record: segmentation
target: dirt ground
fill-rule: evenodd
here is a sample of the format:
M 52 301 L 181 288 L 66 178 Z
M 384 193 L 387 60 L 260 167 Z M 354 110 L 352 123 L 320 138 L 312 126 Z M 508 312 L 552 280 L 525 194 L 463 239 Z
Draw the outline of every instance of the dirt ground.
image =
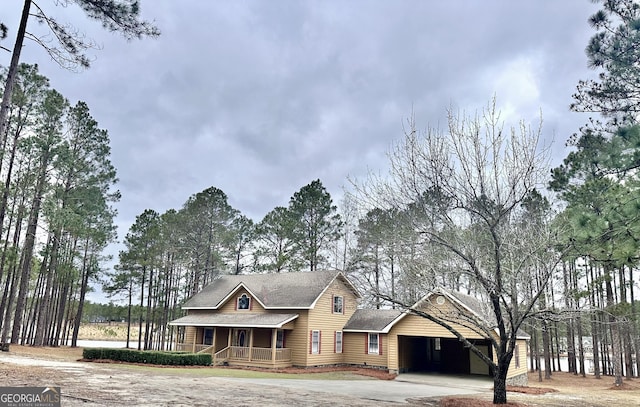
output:
M 289 405 L 308 406 L 371 406 L 371 400 L 340 395 L 274 386 L 249 384 L 198 374 L 198 370 L 212 368 L 197 368 L 187 374 L 173 369 L 150 369 L 117 364 L 93 363 L 76 363 L 81 357 L 82 350 L 63 347 L 57 348 L 36 348 L 11 345 L 11 352 L 0 354 L 0 386 L 58 386 L 62 388 L 64 406 L 112 406 L 116 405 L 157 406 L 225 406 L 250 405 L 273 406 Z M 557 406 L 567 407 L 590 406 L 640 406 L 640 379 L 626 380 L 621 389 L 612 388 L 613 378 L 607 377 L 598 380 L 592 377 L 584 378 L 566 373 L 554 373 L 551 379 L 538 383 L 536 374 L 530 374 L 529 388 L 523 389 L 510 388 L 507 399 L 515 406 Z M 474 396 L 421 399 L 413 399 L 406 403 L 375 403 L 382 406 L 478 406 L 491 400 L 492 395 L 489 391 Z M 383 375 L 379 378 L 359 378 L 371 380 L 391 378 Z M 347 372 L 356 375 L 362 372 Z M 9 357 L 16 359 L 9 363 Z

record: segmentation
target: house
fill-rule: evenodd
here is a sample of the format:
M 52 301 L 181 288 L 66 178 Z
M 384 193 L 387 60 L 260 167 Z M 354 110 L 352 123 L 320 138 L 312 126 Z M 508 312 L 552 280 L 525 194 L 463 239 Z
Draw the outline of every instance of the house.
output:
M 187 301 L 182 307 L 188 314 L 169 323 L 177 327 L 176 350 L 212 353 L 214 364 L 222 364 L 275 368 L 294 366 L 350 365 L 375 367 L 398 373 L 417 371 L 426 371 L 456 374 L 491 375 L 488 366 L 443 327 L 413 312 L 388 309 L 358 309 L 360 297 L 357 289 L 341 271 L 320 271 L 314 272 L 221 276 Z M 476 323 L 489 320 L 480 303 L 471 297 L 443 290 L 435 290 L 413 306 L 415 311 L 452 318 L 450 323 L 490 357 L 495 358 L 486 330 L 478 329 Z M 516 352 L 508 376 L 511 383 L 522 383 L 526 378 L 526 333 L 518 337 Z

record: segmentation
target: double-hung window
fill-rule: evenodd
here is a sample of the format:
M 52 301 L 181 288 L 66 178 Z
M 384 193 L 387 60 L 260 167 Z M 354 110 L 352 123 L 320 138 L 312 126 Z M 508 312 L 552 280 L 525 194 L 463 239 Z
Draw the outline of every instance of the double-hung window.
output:
M 336 331 L 335 334 L 335 353 L 342 353 L 343 343 L 343 332 L 341 331 Z
M 368 336 L 368 354 L 379 354 L 379 334 L 377 333 L 369 333 Z
M 334 296 L 333 299 L 333 313 L 336 314 L 343 314 L 343 306 L 344 298 L 341 296 Z
M 319 354 L 320 352 L 320 331 L 318 330 L 313 330 L 311 334 L 311 353 L 314 354 Z

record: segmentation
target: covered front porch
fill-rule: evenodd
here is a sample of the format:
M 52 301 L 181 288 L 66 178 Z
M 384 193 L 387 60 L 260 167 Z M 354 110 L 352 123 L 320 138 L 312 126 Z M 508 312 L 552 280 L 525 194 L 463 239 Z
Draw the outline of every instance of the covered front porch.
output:
M 170 324 L 178 326 L 174 350 L 198 353 L 211 353 L 213 365 L 229 365 L 274 368 L 292 367 L 291 349 L 286 347 L 287 332 L 293 328 L 293 321 L 299 316 L 295 314 L 259 314 L 233 315 L 234 324 L 226 320 L 231 316 L 223 314 L 209 314 L 208 316 L 202 315 L 189 315 L 174 321 Z

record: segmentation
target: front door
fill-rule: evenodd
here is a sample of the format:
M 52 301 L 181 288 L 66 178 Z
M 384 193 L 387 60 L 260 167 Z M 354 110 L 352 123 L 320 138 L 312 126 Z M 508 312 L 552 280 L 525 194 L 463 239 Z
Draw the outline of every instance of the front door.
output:
M 235 329 L 234 331 L 234 335 L 233 346 L 245 347 L 248 346 L 248 337 L 247 330 L 245 329 Z

